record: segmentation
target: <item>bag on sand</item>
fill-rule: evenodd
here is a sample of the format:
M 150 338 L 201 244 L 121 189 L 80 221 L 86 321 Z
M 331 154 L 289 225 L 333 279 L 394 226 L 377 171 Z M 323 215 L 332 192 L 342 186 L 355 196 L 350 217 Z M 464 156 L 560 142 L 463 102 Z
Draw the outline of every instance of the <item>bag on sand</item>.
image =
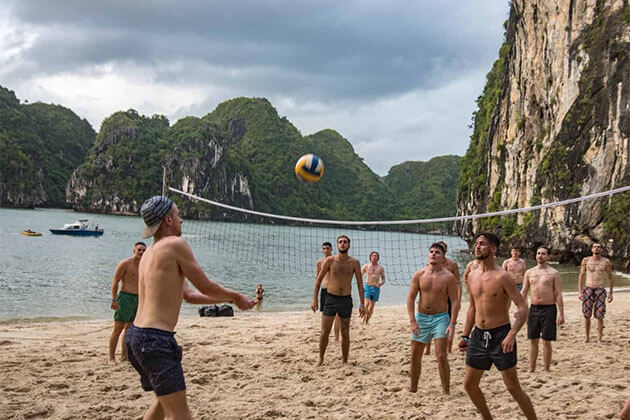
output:
M 234 312 L 232 306 L 225 304 L 220 305 L 210 305 L 202 306 L 199 310 L 199 315 L 202 317 L 233 316 L 234 316 Z

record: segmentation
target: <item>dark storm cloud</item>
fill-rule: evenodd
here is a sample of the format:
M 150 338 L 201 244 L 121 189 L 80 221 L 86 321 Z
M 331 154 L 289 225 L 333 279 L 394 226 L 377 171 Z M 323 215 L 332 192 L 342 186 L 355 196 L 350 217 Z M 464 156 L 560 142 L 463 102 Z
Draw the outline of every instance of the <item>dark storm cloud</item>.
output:
M 411 90 L 437 87 L 465 73 L 487 66 L 489 53 L 496 57 L 496 23 L 489 28 L 488 19 L 500 20 L 507 15 L 507 3 L 499 2 L 500 7 L 488 8 L 486 2 L 437 1 L 425 2 L 261 1 L 187 2 L 143 1 L 16 1 L 8 4 L 11 19 L 34 28 L 40 35 L 35 44 L 22 53 L 23 65 L 16 65 L 6 77 L 29 77 L 25 72 L 45 74 L 73 71 L 109 63 L 130 62 L 153 69 L 156 80 L 184 84 L 204 83 L 211 79 L 227 88 L 234 87 L 242 91 L 288 94 L 319 100 L 386 97 Z M 184 64 L 173 68 L 172 63 Z

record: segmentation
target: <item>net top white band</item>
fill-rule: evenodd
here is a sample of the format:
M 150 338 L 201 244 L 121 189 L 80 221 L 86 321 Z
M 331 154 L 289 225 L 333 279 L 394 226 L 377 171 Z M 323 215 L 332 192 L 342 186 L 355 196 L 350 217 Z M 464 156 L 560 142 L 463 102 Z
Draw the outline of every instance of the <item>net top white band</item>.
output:
M 303 218 L 279 215 L 261 212 L 235 207 L 207 199 L 170 187 L 169 190 L 188 197 L 224 208 L 245 213 L 266 217 L 278 219 L 311 223 L 341 225 L 386 225 L 409 224 L 421 224 L 441 222 L 450 222 L 480 218 L 485 217 L 513 214 L 546 208 L 555 207 L 602 197 L 619 193 L 630 191 L 630 185 L 581 197 L 516 209 L 505 210 L 496 212 L 440 218 L 409 220 L 377 221 L 344 221 Z

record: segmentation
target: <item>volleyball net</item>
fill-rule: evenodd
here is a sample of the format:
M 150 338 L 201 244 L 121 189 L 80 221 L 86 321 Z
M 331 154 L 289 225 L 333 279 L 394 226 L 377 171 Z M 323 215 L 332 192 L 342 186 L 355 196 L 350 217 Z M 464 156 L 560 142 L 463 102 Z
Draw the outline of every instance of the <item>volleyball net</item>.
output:
M 429 248 L 433 242 L 443 241 L 447 246 L 447 257 L 457 262 L 461 273 L 474 257 L 467 242 L 455 234 L 457 224 L 471 219 L 478 226 L 494 226 L 529 217 L 539 218 L 541 211 L 561 206 L 565 207 L 578 206 L 585 201 L 599 200 L 603 203 L 613 195 L 623 193 L 629 197 L 630 186 L 586 196 L 529 207 L 482 214 L 428 219 L 388 221 L 346 221 L 313 219 L 270 214 L 223 204 L 170 187 L 172 198 L 186 206 L 194 205 L 197 213 L 214 220 L 187 220 L 183 225 L 182 234 L 194 247 L 204 249 L 221 256 L 213 263 L 224 263 L 227 271 L 236 264 L 240 272 L 246 272 L 254 278 L 263 270 L 271 270 L 276 273 L 304 276 L 311 280 L 315 278 L 316 263 L 322 256 L 322 244 L 329 241 L 333 246 L 333 255 L 337 253 L 336 240 L 339 235 L 347 235 L 351 241 L 349 255 L 359 259 L 362 265 L 369 262 L 369 254 L 376 250 L 380 256 L 379 263 L 385 267 L 387 282 L 396 285 L 409 285 L 414 272 L 427 265 Z

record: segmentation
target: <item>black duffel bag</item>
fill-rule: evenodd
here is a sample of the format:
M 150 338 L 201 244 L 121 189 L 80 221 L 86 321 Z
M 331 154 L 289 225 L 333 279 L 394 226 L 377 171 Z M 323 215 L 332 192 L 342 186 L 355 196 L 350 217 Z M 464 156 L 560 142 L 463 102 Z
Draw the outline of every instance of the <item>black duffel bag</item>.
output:
M 208 317 L 227 316 L 231 317 L 235 315 L 232 306 L 226 304 L 218 305 L 210 305 L 202 306 L 199 310 L 199 315 L 202 317 Z

